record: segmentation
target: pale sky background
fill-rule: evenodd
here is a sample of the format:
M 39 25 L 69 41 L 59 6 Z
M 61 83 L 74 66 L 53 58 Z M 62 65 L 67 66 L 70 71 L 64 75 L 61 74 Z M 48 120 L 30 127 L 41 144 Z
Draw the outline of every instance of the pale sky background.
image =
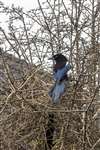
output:
M 16 6 L 19 6 L 25 8 L 27 10 L 38 7 L 38 5 L 37 0 L 1 0 L 5 5 L 10 6 L 13 4 Z M 41 2 L 44 0 L 40 0 Z
M 11 7 L 13 3 L 15 7 L 19 6 L 20 7 L 25 8 L 23 9 L 27 11 L 35 8 L 38 8 L 39 7 L 38 2 L 38 0 L 0 0 L 0 1 L 4 3 L 5 6 L 7 6 Z M 4 31 L 7 31 L 7 27 L 6 23 L 5 23 L 7 19 L 9 16 L 8 16 L 4 14 L 0 14 L 0 26 L 4 29 L 6 30 Z M 40 0 L 41 5 L 43 1 L 44 2 L 47 0 Z M 68 0 L 64 0 L 67 5 L 68 5 Z M 35 26 L 34 27 L 35 29 Z M 37 29 L 37 26 L 36 27 Z
M 38 0 L 0 0 L 2 2 L 3 2 L 4 5 L 7 6 L 11 7 L 13 3 L 15 7 L 18 6 L 22 7 L 22 9 L 23 7 L 25 11 L 27 11 L 31 9 L 38 8 Z M 8 18 L 9 17 L 4 14 L 0 14 L 0 26 L 2 26 L 6 31 L 7 28 L 5 22 Z M 41 3 L 46 0 L 40 0 Z
M 2 2 L 3 2 L 4 5 L 7 6 L 11 7 L 13 3 L 15 7 L 18 6 L 24 8 L 25 11 L 32 10 L 30 9 L 38 8 L 39 7 L 38 2 L 38 0 L 0 0 Z M 0 25 L 6 32 L 7 30 L 7 28 L 6 23 L 5 23 L 8 18 L 9 17 L 4 14 L 0 14 Z M 46 1 L 44 0 L 40 0 L 40 1 L 42 5 L 42 2 Z M 37 63 L 37 58 L 36 61 Z M 35 58 L 34 59 L 35 61 Z

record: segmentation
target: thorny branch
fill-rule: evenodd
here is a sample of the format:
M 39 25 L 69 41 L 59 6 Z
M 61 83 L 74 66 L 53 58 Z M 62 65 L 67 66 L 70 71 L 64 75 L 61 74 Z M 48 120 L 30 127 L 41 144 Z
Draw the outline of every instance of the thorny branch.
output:
M 10 91 L 6 96 L 0 98 L 0 121 L 1 127 L 0 132 L 2 136 L 1 138 L 3 150 L 7 144 L 6 139 L 9 140 L 8 148 L 13 149 L 17 149 L 23 145 L 24 147 L 30 146 L 33 142 L 34 147 L 43 147 L 43 142 L 46 141 L 45 134 L 45 128 L 47 121 L 47 113 L 52 113 L 56 114 L 56 128 L 60 130 L 55 134 L 55 142 L 57 139 L 57 142 L 53 148 L 55 150 L 57 145 L 58 150 L 74 148 L 72 149 L 92 150 L 96 148 L 100 141 L 100 127 L 98 122 L 100 118 L 97 101 L 98 102 L 100 98 L 100 81 L 99 83 L 100 75 L 100 70 L 99 55 L 100 41 L 99 37 L 100 25 L 99 1 L 89 0 L 90 1 L 80 0 L 68 1 L 67 4 L 65 0 L 47 1 L 43 4 L 38 0 L 39 7 L 24 13 L 24 9 L 14 7 L 9 8 L 0 3 L 1 12 L 9 16 L 7 33 L 1 25 L 0 29 L 1 47 L 3 47 L 4 52 L 0 61 L 3 60 L 3 65 L 8 82 Z M 69 59 L 73 66 L 72 69 L 72 81 L 64 96 L 62 98 L 60 106 L 53 106 L 49 101 L 48 92 L 51 82 L 50 62 L 48 65 L 48 57 L 57 53 L 58 52 L 64 53 Z M 12 55 L 19 66 L 25 66 L 18 71 L 17 76 L 23 71 L 23 80 L 17 80 L 11 76 L 12 69 L 12 65 L 9 64 L 8 60 L 5 61 L 5 55 L 7 51 L 16 55 Z M 93 118 L 96 113 L 96 117 L 94 120 Z M 5 130 L 9 127 L 9 131 Z M 12 129 L 14 125 L 15 129 Z M 0 73 L 2 72 L 0 68 Z

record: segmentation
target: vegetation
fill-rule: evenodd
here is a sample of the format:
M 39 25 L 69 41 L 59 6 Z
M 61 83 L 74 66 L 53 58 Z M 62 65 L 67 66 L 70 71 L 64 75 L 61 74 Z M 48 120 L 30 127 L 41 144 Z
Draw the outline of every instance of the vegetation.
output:
M 6 27 L 4 29 L 2 22 L 0 26 L 0 66 L 0 139 L 0 150 L 45 150 L 46 140 L 46 133 L 48 121 L 48 113 L 54 113 L 54 123 L 55 129 L 53 139 L 53 145 L 52 150 L 100 150 L 100 110 L 99 106 L 100 102 L 100 4 L 99 0 L 68 0 L 67 2 L 64 0 L 47 0 L 42 3 L 38 0 L 38 8 L 25 12 L 22 8 L 13 6 L 10 8 L 6 6 L 0 1 L 0 15 L 7 16 Z M 48 60 L 49 57 L 60 52 L 67 56 L 72 66 L 72 80 L 70 81 L 70 85 L 65 94 L 61 100 L 61 104 L 56 106 L 52 105 L 49 97 L 48 92 L 52 83 L 51 64 Z

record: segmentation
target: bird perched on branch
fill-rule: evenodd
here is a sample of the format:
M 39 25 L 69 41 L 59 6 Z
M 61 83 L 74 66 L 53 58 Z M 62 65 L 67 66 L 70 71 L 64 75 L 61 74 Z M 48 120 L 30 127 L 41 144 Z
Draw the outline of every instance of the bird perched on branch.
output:
M 60 102 L 60 99 L 63 94 L 64 93 L 67 82 L 69 79 L 68 73 L 71 69 L 71 65 L 68 63 L 68 59 L 63 55 L 60 53 L 55 55 L 51 58 L 49 59 L 52 59 L 54 61 L 53 72 L 53 78 L 55 82 L 49 93 L 49 95 L 52 99 L 52 102 L 56 104 Z

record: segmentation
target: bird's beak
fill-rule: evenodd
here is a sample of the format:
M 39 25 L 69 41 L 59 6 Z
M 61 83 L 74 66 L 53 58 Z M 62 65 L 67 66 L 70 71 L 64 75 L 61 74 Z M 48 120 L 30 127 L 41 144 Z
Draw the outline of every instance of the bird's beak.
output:
M 48 58 L 48 60 L 55 60 L 53 59 L 55 58 L 52 57 Z

